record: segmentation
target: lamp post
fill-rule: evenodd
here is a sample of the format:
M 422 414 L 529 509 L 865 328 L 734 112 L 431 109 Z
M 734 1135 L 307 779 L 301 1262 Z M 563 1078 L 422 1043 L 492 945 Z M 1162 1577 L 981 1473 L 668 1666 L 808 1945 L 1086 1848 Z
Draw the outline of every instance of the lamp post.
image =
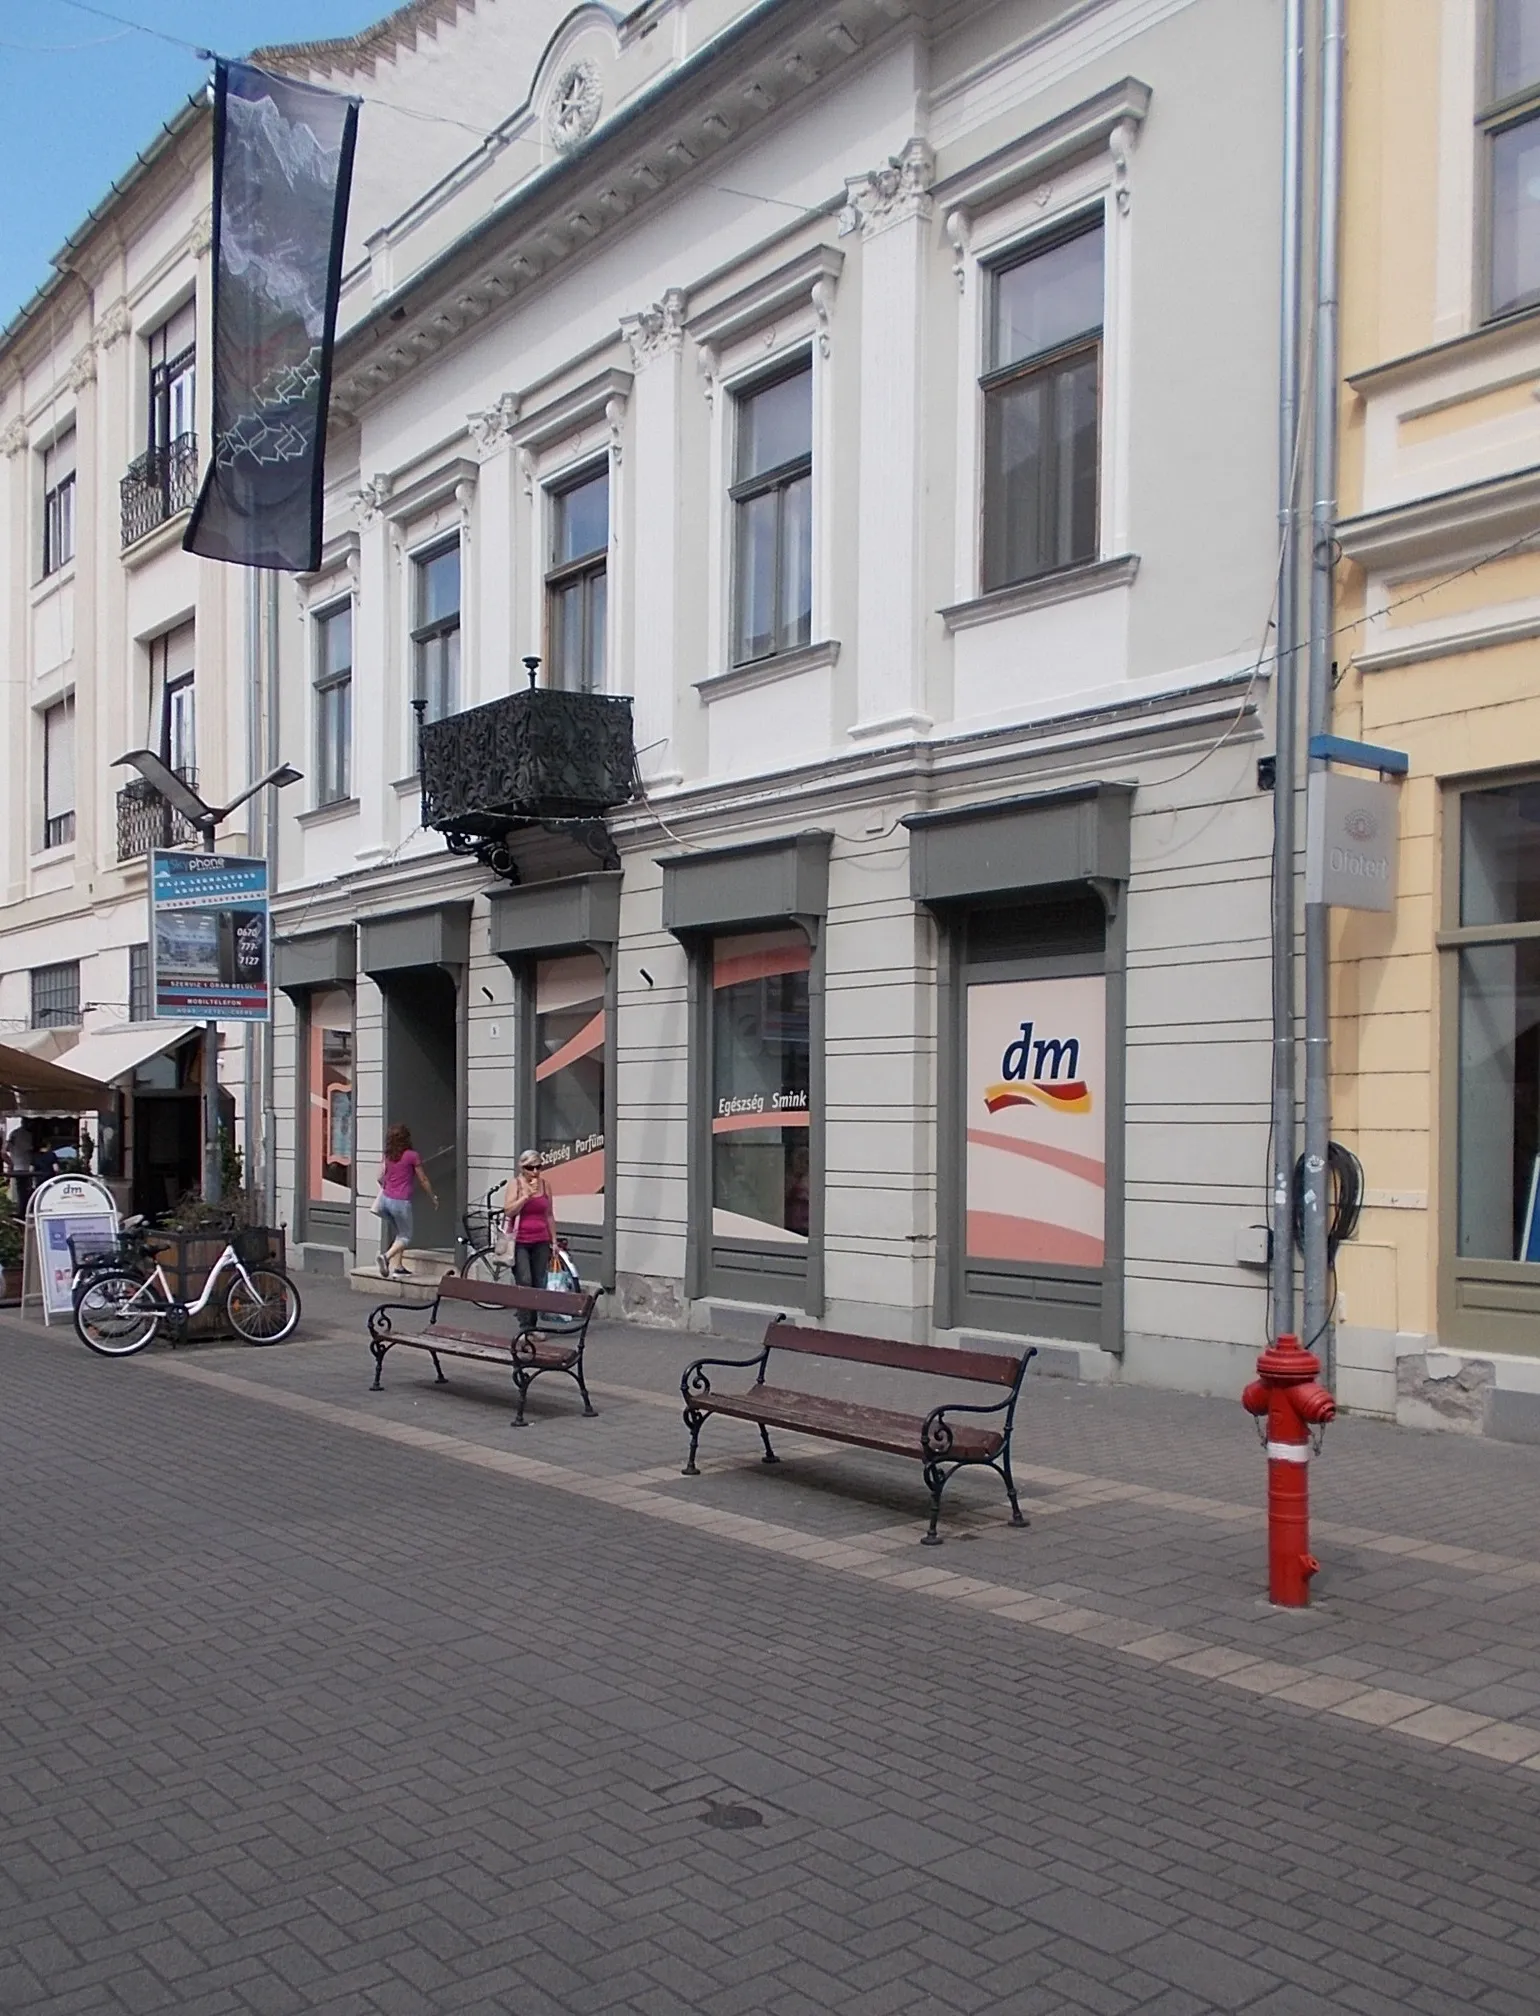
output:
M 137 749 L 116 760 L 115 766 L 134 767 L 147 784 L 199 831 L 204 853 L 215 854 L 217 828 L 265 787 L 280 788 L 300 780 L 302 773 L 285 763 L 270 770 L 224 807 L 210 807 L 157 753 Z M 201 1074 L 202 1127 L 202 1194 L 206 1202 L 219 1202 L 222 1193 L 218 1113 L 218 1021 L 210 1019 L 203 1026 Z

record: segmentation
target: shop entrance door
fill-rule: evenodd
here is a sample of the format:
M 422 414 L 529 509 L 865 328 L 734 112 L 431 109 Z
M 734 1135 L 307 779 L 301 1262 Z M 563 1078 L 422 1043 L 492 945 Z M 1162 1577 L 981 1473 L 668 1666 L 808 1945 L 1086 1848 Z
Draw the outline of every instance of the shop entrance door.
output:
M 384 1127 L 406 1125 L 440 1202 L 436 1209 L 420 1191 L 414 1192 L 413 1246 L 453 1253 L 460 1229 L 456 1216 L 459 1180 L 457 1149 L 458 1117 L 458 997 L 454 978 L 440 966 L 400 968 L 377 976 L 384 1007 Z
M 132 1197 L 134 1213 L 156 1216 L 174 1207 L 188 1192 L 197 1193 L 201 1182 L 201 1107 L 198 1094 L 138 1094 L 133 1102 Z

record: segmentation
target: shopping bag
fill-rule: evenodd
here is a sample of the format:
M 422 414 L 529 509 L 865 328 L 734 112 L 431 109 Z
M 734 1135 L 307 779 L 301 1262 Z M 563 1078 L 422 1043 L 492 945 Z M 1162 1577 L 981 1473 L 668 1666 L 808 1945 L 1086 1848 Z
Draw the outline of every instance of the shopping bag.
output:
M 553 1248 L 552 1260 L 547 1273 L 545 1286 L 548 1292 L 582 1293 L 580 1277 L 570 1255 L 564 1247 L 558 1245 Z

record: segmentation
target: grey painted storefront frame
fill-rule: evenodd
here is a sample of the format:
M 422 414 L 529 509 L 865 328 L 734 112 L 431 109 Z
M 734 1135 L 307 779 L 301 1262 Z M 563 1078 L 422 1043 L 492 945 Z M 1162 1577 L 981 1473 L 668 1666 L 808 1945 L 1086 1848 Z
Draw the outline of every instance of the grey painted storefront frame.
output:
M 826 1135 L 827 1121 L 825 927 L 832 832 L 818 830 L 663 861 L 662 923 L 685 944 L 688 960 L 688 1143 L 685 1293 L 693 1301 L 710 1295 L 797 1307 L 809 1316 L 822 1316 L 825 1305 Z M 788 1249 L 768 1243 L 716 1239 L 713 1229 L 713 948 L 716 937 L 787 926 L 799 928 L 809 941 L 809 1229 L 801 1270 L 787 1268 Z
M 911 833 L 911 893 L 938 921 L 937 1219 L 934 1320 L 938 1329 L 956 1329 L 964 1319 L 966 1259 L 966 1045 L 968 969 L 963 951 L 968 915 L 1015 896 L 1031 903 L 1092 891 L 1105 914 L 1102 957 L 1094 966 L 1077 954 L 997 962 L 992 970 L 1006 978 L 1013 964 L 1042 978 L 1099 970 L 1105 975 L 1106 1096 L 1104 1238 L 1099 1335 L 1088 1339 L 1115 1356 L 1123 1351 L 1125 1294 L 1127 965 L 1127 924 L 1132 785 L 1095 782 L 1042 794 L 914 816 L 904 821 Z M 1023 1334 L 1051 1334 L 1030 1326 L 1033 1303 L 1023 1298 Z
M 294 1135 L 295 1140 L 293 1213 L 298 1243 L 340 1248 L 352 1255 L 356 1244 L 357 1176 L 356 1151 L 352 1171 L 353 1196 L 346 1205 L 319 1202 L 308 1195 L 311 1056 L 311 1006 L 314 995 L 345 988 L 353 1000 L 355 1152 L 358 1104 L 357 1041 L 357 939 L 353 925 L 274 941 L 274 977 L 276 986 L 289 997 L 296 1020 Z
M 421 967 L 439 967 L 450 975 L 455 991 L 456 1076 L 454 1130 L 456 1169 L 456 1194 L 452 1217 L 458 1229 L 468 1209 L 468 1145 L 469 1069 L 468 1017 L 470 900 L 462 900 L 404 912 L 360 919 L 358 930 L 358 970 L 373 980 L 384 997 L 392 977 Z M 390 1081 L 391 1018 L 388 1002 L 382 1000 L 382 1047 L 381 1100 Z M 388 1122 L 382 1111 L 382 1126 Z
M 598 1243 L 599 1286 L 611 1292 L 616 1284 L 618 1131 L 614 1111 L 618 1072 L 618 941 L 622 874 L 606 872 L 495 892 L 491 896 L 491 950 L 508 964 L 515 989 L 515 1118 L 518 1135 L 515 1154 L 534 1138 L 536 1103 L 535 1058 L 535 966 L 540 959 L 587 951 L 599 957 L 604 971 L 605 1069 L 604 1157 L 605 1213 Z

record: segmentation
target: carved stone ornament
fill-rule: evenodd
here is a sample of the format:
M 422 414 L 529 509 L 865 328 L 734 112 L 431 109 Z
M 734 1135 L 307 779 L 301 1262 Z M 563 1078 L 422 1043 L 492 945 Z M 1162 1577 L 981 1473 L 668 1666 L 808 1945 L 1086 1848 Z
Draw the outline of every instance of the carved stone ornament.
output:
M 384 508 L 389 500 L 393 486 L 391 476 L 387 473 L 378 473 L 356 492 L 356 506 L 358 519 L 361 526 L 369 524 Z
M 0 451 L 9 457 L 21 452 L 27 447 L 28 437 L 26 426 L 20 418 L 15 418 L 0 434 Z
M 661 301 L 649 305 L 635 315 L 622 317 L 621 328 L 630 348 L 634 370 L 639 372 L 650 362 L 660 356 L 679 353 L 683 341 L 686 298 L 685 291 L 677 287 L 666 290 Z
M 1131 203 L 1131 194 L 1129 186 L 1129 164 L 1137 139 L 1137 129 L 1133 121 L 1123 120 L 1114 127 L 1109 137 L 1108 145 L 1114 166 L 1113 188 L 1116 206 L 1120 215 L 1127 216 Z
M 602 107 L 602 85 L 597 65 L 585 58 L 572 63 L 556 81 L 548 104 L 547 127 L 552 142 L 559 150 L 566 151 L 587 138 L 597 124 Z
M 94 343 L 88 342 L 77 354 L 71 363 L 66 376 L 67 386 L 78 392 L 96 379 L 96 352 Z
M 605 415 L 609 438 L 609 450 L 613 465 L 618 466 L 622 460 L 623 446 L 623 426 L 625 414 L 625 401 L 617 397 L 612 397 L 606 402 Z
M 192 226 L 189 236 L 189 246 L 194 256 L 200 257 L 211 248 L 213 236 L 213 220 L 211 208 L 206 208 L 199 213 Z
M 131 317 L 126 299 L 120 298 L 108 307 L 98 319 L 96 326 L 96 340 L 99 347 L 104 348 L 110 347 L 128 335 L 131 329 Z
M 835 282 L 828 274 L 820 276 L 814 283 L 810 297 L 817 323 L 818 331 L 817 341 L 821 356 L 826 359 L 831 355 L 831 323 L 835 297 Z
M 498 451 L 507 441 L 518 418 L 521 403 L 517 394 L 505 391 L 492 408 L 469 414 L 468 427 L 479 456 L 484 460 Z
M 927 143 L 915 137 L 883 169 L 847 180 L 847 201 L 839 216 L 839 236 L 871 235 L 911 219 L 928 220 L 932 211 L 931 189 L 935 174 L 935 155 Z
M 953 250 L 953 268 L 959 292 L 966 292 L 967 266 L 967 257 L 972 235 L 972 220 L 964 210 L 953 210 L 945 220 L 945 234 Z

